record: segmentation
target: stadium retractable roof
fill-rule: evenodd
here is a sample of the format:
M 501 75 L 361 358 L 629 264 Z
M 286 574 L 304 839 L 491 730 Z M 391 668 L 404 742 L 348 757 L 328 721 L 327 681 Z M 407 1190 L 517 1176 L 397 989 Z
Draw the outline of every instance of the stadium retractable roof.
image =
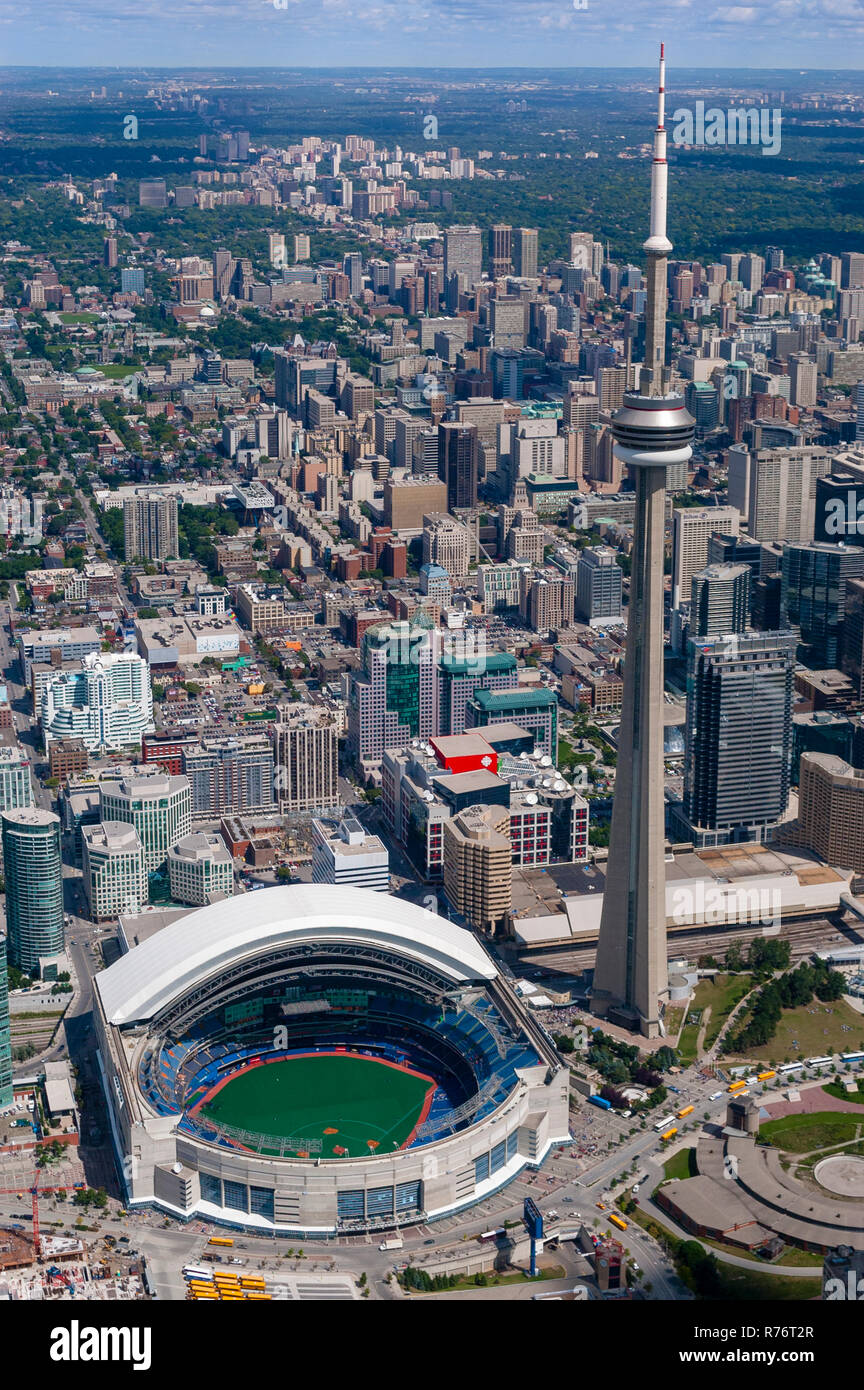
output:
M 455 985 L 491 981 L 498 973 L 493 961 L 471 933 L 422 908 L 372 890 L 319 885 L 275 887 L 230 898 L 198 910 L 167 927 L 132 950 L 97 977 L 96 982 L 107 1019 L 116 1026 L 149 1019 L 200 982 L 225 973 L 279 943 L 289 946 L 310 942 L 383 948 L 436 970 Z

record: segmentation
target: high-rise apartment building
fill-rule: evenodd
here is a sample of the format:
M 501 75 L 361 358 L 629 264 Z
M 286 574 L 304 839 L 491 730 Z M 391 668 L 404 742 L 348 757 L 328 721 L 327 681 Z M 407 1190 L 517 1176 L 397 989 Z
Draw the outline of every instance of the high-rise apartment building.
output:
M 864 253 L 845 252 L 841 256 L 841 279 L 840 284 L 843 289 L 852 289 L 864 287 Z
M 359 298 L 363 288 L 363 260 L 361 252 L 349 252 L 343 258 L 343 273 L 347 276 L 349 283 L 349 292 L 352 297 Z
M 281 710 L 281 722 L 275 726 L 276 778 L 279 805 L 282 812 L 315 811 L 322 814 L 338 805 L 338 732 L 334 715 L 320 706 L 299 708 L 288 706 Z
M 817 404 L 818 370 L 816 361 L 805 354 L 792 354 L 789 359 L 790 390 L 791 404 L 806 409 L 812 409 Z
M 554 574 L 551 570 L 535 573 L 526 569 L 520 575 L 520 615 L 535 632 L 541 633 L 568 628 L 572 625 L 574 614 L 575 584 L 574 577 Z
M 40 958 L 62 953 L 64 946 L 63 891 L 59 816 L 41 808 L 31 807 L 4 812 L 2 816 L 2 836 L 6 899 L 9 963 L 29 974 L 38 974 Z
M 811 849 L 827 864 L 840 865 L 857 873 L 864 871 L 864 773 L 835 754 L 804 752 L 801 757 L 798 802 L 798 817 L 795 839 Z
M 448 514 L 433 513 L 423 517 L 422 556 L 423 565 L 435 565 L 445 570 L 452 579 L 461 579 L 468 575 L 473 552 L 472 535 L 468 527 L 458 522 Z
M 139 183 L 139 206 L 153 208 L 162 209 L 167 206 L 167 186 L 164 179 L 141 179 Z
M 54 742 L 69 738 L 80 739 L 89 751 L 140 747 L 142 735 L 154 729 L 152 689 L 149 664 L 133 652 L 101 653 L 86 655 L 80 670 L 59 673 L 47 679 L 42 690 L 40 714 L 46 749 Z
M 446 231 L 444 241 L 444 266 L 445 282 L 452 275 L 464 276 L 467 288 L 480 283 L 482 276 L 483 247 L 481 229 L 475 226 L 453 226 Z
M 30 807 L 33 803 L 33 796 L 31 776 L 31 761 L 23 752 L 19 746 L 0 745 L 0 812 Z
M 143 847 L 137 831 L 133 825 L 108 820 L 95 825 L 81 825 L 83 885 L 91 921 L 100 922 L 116 919 L 122 913 L 139 913 L 148 903 L 148 880 Z
M 0 1111 L 14 1103 L 14 1095 L 11 1047 L 11 1032 L 8 997 L 7 950 L 7 939 L 5 931 L 0 930 Z
M 765 273 L 765 259 L 755 253 L 750 253 L 743 256 L 740 261 L 739 274 L 745 288 L 754 293 L 758 292 L 762 287 Z
M 296 264 L 300 264 L 305 261 L 309 260 L 311 255 L 311 246 L 309 234 L 294 234 L 294 259 Z
M 476 804 L 466 808 L 443 823 L 443 881 L 445 894 L 452 910 L 474 930 L 497 934 L 506 931 L 512 906 L 512 847 L 509 831 L 509 809 L 500 806 Z
M 188 778 L 155 772 L 149 775 L 131 775 L 116 781 L 105 781 L 99 785 L 101 821 L 121 821 L 136 828 L 143 847 L 146 868 L 149 874 L 165 864 L 170 847 L 192 831 L 191 789 Z
M 234 736 L 206 740 L 183 750 L 183 769 L 191 790 L 191 809 L 193 819 L 212 820 L 227 815 L 273 812 L 277 810 L 274 770 L 274 750 L 269 738 L 263 734 L 245 738 Z
M 125 499 L 123 504 L 124 524 L 125 558 L 128 563 L 134 560 L 162 560 L 179 557 L 178 506 L 176 497 L 152 493 Z

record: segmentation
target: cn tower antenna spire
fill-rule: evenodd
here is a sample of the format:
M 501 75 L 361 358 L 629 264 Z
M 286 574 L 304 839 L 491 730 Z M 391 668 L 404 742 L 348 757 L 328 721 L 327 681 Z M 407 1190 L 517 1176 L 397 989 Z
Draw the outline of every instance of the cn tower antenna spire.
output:
M 657 117 L 651 172 L 650 224 L 649 236 L 643 245 L 648 257 L 646 306 L 645 365 L 641 374 L 641 389 L 645 395 L 663 395 L 668 384 L 668 374 L 666 368 L 666 346 L 667 256 L 673 248 L 667 234 L 667 174 L 665 115 L 665 44 L 660 46 Z
M 655 129 L 651 181 L 650 235 L 643 248 L 650 253 L 667 255 L 673 249 L 666 232 L 667 200 L 667 173 L 665 115 L 665 44 L 660 47 L 657 125 Z

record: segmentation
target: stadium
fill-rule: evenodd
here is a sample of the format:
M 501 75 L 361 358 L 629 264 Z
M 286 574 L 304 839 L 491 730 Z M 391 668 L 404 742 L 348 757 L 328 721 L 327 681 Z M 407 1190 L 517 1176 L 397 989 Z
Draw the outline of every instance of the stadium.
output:
M 242 1228 L 306 1236 L 391 1228 L 433 1219 L 470 1206 L 542 1161 L 552 1145 L 568 1140 L 568 1073 L 544 1029 L 527 1014 L 508 981 L 472 934 L 416 906 L 368 890 L 290 885 L 233 898 L 196 910 L 137 945 L 97 977 L 93 1007 L 105 1093 L 128 1203 Z

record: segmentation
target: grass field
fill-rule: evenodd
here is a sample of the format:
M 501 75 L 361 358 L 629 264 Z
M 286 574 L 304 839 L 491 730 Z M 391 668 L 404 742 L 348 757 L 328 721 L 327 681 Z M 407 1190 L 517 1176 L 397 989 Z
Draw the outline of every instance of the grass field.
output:
M 690 1013 L 701 1009 L 702 1017 L 699 1025 L 687 1022 L 678 1044 L 679 1057 L 685 1066 L 696 1060 L 696 1042 L 705 1010 L 710 1008 L 703 1046 L 706 1051 L 710 1049 L 721 1031 L 729 1014 L 752 986 L 752 977 L 747 974 L 719 974 L 701 981 L 694 992 Z
M 141 367 L 131 366 L 119 363 L 102 363 L 97 365 L 97 370 L 101 372 L 106 378 L 113 379 L 123 379 L 142 369 Z
M 253 1067 L 234 1076 L 199 1104 L 200 1113 L 218 1123 L 294 1141 L 289 1150 L 300 1155 L 314 1151 L 305 1147 L 309 1141 L 321 1140 L 321 1157 L 355 1157 L 390 1152 L 403 1147 L 428 1109 L 436 1084 L 429 1078 L 388 1063 L 349 1054 L 312 1054 Z
M 86 312 L 75 313 L 66 311 L 59 314 L 59 317 L 63 323 L 68 325 L 89 324 L 98 321 L 98 315 L 94 313 Z
M 784 1011 L 773 1039 L 768 1043 L 752 1049 L 742 1055 L 779 1064 L 803 1057 L 827 1055 L 833 1051 L 837 1053 L 864 1050 L 864 1018 L 842 1000 L 824 1004 L 814 999 L 811 1004 Z
M 678 1149 L 664 1164 L 664 1172 L 667 1179 L 686 1179 L 699 1173 L 695 1162 L 696 1154 L 695 1148 Z
M 855 1079 L 859 1081 L 859 1089 L 850 1093 L 846 1091 L 841 1083 L 833 1082 L 823 1087 L 825 1093 L 850 1105 L 864 1106 L 864 1077 Z
M 864 1124 L 864 1118 L 860 1113 L 848 1114 L 838 1111 L 790 1114 L 773 1121 L 767 1121 L 760 1126 L 760 1135 L 771 1140 L 775 1147 L 789 1153 L 802 1154 L 815 1152 L 859 1138 Z

